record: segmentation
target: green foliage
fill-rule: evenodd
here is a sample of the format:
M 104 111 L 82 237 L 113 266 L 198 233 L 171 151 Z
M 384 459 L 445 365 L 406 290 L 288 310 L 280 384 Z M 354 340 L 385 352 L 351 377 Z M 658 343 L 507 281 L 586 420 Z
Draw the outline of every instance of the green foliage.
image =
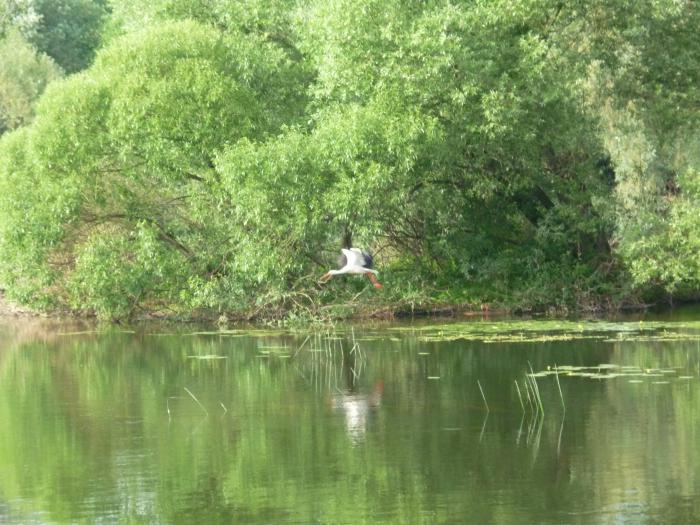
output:
M 123 315 L 151 304 L 243 312 L 275 312 L 350 301 L 367 283 L 357 280 L 317 288 L 315 278 L 331 264 L 343 242 L 374 249 L 385 281 L 384 300 L 401 305 L 435 301 L 494 302 L 528 308 L 594 306 L 637 297 L 653 289 L 691 297 L 698 292 L 694 178 L 698 172 L 697 97 L 700 45 L 694 35 L 700 15 L 691 3 L 582 1 L 554 4 L 540 0 L 453 3 L 362 0 L 305 1 L 161 0 L 144 5 L 130 0 L 114 0 L 108 5 L 71 1 L 85 19 L 73 28 L 86 38 L 99 25 L 106 45 L 85 72 L 49 87 L 29 129 L 0 146 L 4 208 L 2 278 L 13 295 L 45 303 L 47 299 L 108 315 Z M 131 283 L 143 227 L 153 232 L 165 268 L 178 267 L 177 275 L 158 286 L 128 285 L 124 303 L 107 297 L 119 288 L 105 281 L 93 282 L 82 295 L 70 291 L 95 268 L 125 263 L 115 274 Z M 24 5 L 4 3 L 3 27 L 24 27 L 32 42 L 64 30 L 39 0 Z M 31 187 L 39 197 L 24 197 Z
M 4 259 L 0 268 L 0 280 L 8 287 L 10 295 L 23 302 L 38 306 L 56 304 L 54 284 L 61 272 L 64 256 L 57 248 L 63 236 L 64 229 L 71 223 L 79 202 L 78 192 L 70 177 L 63 178 L 49 170 L 41 170 L 43 158 L 35 159 L 28 147 L 32 140 L 29 130 L 24 128 L 4 136 L 0 141 L 0 208 L 3 212 L 3 219 L 0 223 L 0 248 Z
M 101 42 L 101 33 L 103 24 L 108 12 L 104 0 L 0 0 L 0 35 L 12 29 L 18 30 L 23 36 L 41 52 L 49 56 L 65 71 L 71 73 L 81 70 L 88 66 Z
M 31 38 L 36 36 L 37 28 L 41 21 L 41 15 L 38 13 L 36 3 L 30 0 L 2 0 L 0 3 L 0 35 L 4 36 L 13 30 L 17 30 L 26 38 Z
M 101 33 L 102 25 L 107 13 L 103 0 L 35 0 L 37 12 L 41 15 L 41 22 L 37 29 L 37 36 L 33 41 L 38 48 L 50 56 L 66 71 L 70 73 L 85 69 L 91 62 L 95 52 L 101 42 Z
M 39 53 L 23 38 L 19 32 L 13 31 L 0 41 L 0 134 L 18 127 L 32 120 L 34 113 L 34 103 L 42 93 L 48 83 L 61 77 L 62 72 L 50 57 Z
M 276 128 L 279 115 L 295 111 L 286 96 L 285 78 L 278 80 L 279 56 L 242 38 L 222 38 L 215 30 L 190 22 L 161 24 L 152 30 L 115 41 L 100 57 L 92 70 L 52 85 L 38 108 L 38 117 L 30 129 L 20 135 L 11 134 L 2 150 L 5 216 L 3 241 L 7 255 L 3 264 L 4 280 L 16 297 L 40 299 L 45 281 L 62 288 L 59 297 L 74 296 L 65 284 L 75 285 L 72 271 L 85 278 L 92 263 L 96 271 L 122 259 L 126 267 L 114 275 L 132 275 L 127 257 L 105 258 L 109 246 L 120 253 L 132 246 L 125 241 L 106 244 L 98 239 L 118 230 L 124 238 L 138 237 L 139 224 L 146 223 L 157 230 L 159 241 L 175 253 L 172 265 L 184 265 L 192 276 L 214 272 L 232 248 L 220 241 L 230 235 L 226 217 L 228 196 L 221 193 L 212 162 L 216 151 L 243 136 L 260 137 Z M 91 300 L 82 306 L 95 308 L 104 316 L 113 305 L 115 315 L 122 315 L 130 303 L 106 298 L 113 284 L 90 283 Z M 45 266 L 45 280 L 23 283 L 20 274 L 33 275 Z M 167 298 L 187 291 L 166 286 L 162 296 Z M 26 233 L 26 215 L 38 225 Z M 84 256 L 85 245 L 95 247 L 90 257 Z M 267 102 L 258 90 L 276 95 Z M 101 289 L 105 306 L 95 297 Z M 61 267 L 48 261 L 56 257 Z M 17 267 L 19 260 L 31 266 Z M 38 189 L 28 193 L 27 184 Z M 28 254 L 37 254 L 28 262 Z
M 601 122 L 601 137 L 614 167 L 615 185 L 612 197 L 616 204 L 613 243 L 620 260 L 631 272 L 631 283 L 646 293 L 662 291 L 690 298 L 698 295 L 694 244 L 697 236 L 692 233 L 693 207 L 697 205 L 693 181 L 698 165 L 697 131 L 700 114 L 691 101 L 697 99 L 699 44 L 696 37 L 696 29 L 700 16 L 697 6 L 685 3 L 646 1 L 637 3 L 622 3 L 605 7 L 610 15 L 595 29 L 590 26 L 589 40 L 599 56 L 589 69 L 587 94 L 591 105 Z M 596 8 L 599 14 L 603 5 Z
M 87 309 L 104 318 L 121 318 L 130 316 L 136 308 L 144 304 L 152 308 L 159 307 L 149 301 L 155 298 L 161 301 L 178 299 L 167 295 L 183 287 L 183 269 L 187 267 L 183 255 L 158 240 L 158 231 L 142 222 L 131 231 L 115 231 L 114 227 L 93 231 L 90 238 L 81 244 L 75 256 L 75 267 L 67 284 L 70 295 L 70 303 L 77 310 Z
M 646 216 L 649 221 L 645 226 L 643 233 L 637 232 L 633 239 L 623 246 L 623 255 L 630 261 L 630 269 L 635 282 L 642 286 L 656 286 L 664 288 L 668 292 L 682 297 L 695 296 L 700 288 L 700 239 L 697 234 L 700 227 L 700 174 L 694 170 L 688 170 L 678 177 L 679 194 L 668 201 L 667 208 L 662 214 Z
M 306 48 L 319 59 L 319 75 L 315 93 L 320 104 L 362 101 L 368 109 L 376 106 L 396 115 L 411 114 L 428 131 L 409 155 L 402 150 L 399 159 L 413 163 L 402 180 L 393 173 L 374 210 L 386 216 L 379 230 L 389 235 L 392 242 L 418 255 L 426 270 L 451 273 L 451 280 L 475 277 L 470 268 L 484 267 L 483 260 L 511 262 L 508 276 L 530 278 L 534 275 L 511 271 L 524 259 L 541 258 L 540 263 L 561 262 L 562 254 L 572 253 L 587 260 L 596 257 L 600 250 L 584 247 L 608 228 L 595 203 L 609 191 L 593 163 L 603 153 L 593 134 L 592 123 L 578 104 L 579 91 L 561 54 L 537 30 L 545 26 L 548 13 L 524 8 L 506 12 L 494 8 L 439 5 L 419 7 L 396 3 L 369 2 L 321 3 L 312 13 Z M 387 208 L 392 211 L 392 199 L 396 199 L 396 213 L 386 214 Z M 484 278 L 493 271 L 481 268 Z M 372 155 L 362 151 L 363 160 Z

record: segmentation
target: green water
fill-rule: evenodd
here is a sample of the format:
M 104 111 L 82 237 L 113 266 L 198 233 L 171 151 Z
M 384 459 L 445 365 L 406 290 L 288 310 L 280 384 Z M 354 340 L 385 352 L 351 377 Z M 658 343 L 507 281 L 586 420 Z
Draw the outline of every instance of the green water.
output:
M 0 321 L 0 523 L 460 523 L 499 524 L 700 523 L 700 323 L 689 319 L 619 323 L 523 321 L 380 326 L 325 334 L 231 331 L 220 333 L 142 325 L 131 331 L 85 329 L 52 322 Z M 527 401 L 526 374 L 532 366 L 544 413 Z M 488 412 L 477 383 L 483 387 Z

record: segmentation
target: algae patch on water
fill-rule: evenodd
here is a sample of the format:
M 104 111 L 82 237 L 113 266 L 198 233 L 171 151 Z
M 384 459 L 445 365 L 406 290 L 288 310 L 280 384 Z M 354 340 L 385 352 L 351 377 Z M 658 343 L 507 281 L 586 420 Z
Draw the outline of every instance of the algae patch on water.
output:
M 436 325 L 391 328 L 390 331 L 406 332 L 410 329 L 421 342 L 473 341 L 487 343 L 540 343 L 582 340 L 600 340 L 611 343 L 641 341 L 700 341 L 700 322 L 695 321 L 685 322 L 625 322 L 546 320 L 533 320 L 517 321 L 480 322 L 464 322 Z
M 543 370 L 526 374 L 532 378 L 541 378 L 553 375 L 560 377 L 574 377 L 597 380 L 609 380 L 619 378 L 628 379 L 628 383 L 640 383 L 649 382 L 653 384 L 670 384 L 675 375 L 680 372 L 675 369 L 642 368 L 634 365 L 620 365 L 612 363 L 603 363 L 598 365 L 586 366 L 560 365 L 557 368 L 550 366 Z M 695 376 L 683 375 L 677 375 L 675 379 L 684 380 L 693 379 Z

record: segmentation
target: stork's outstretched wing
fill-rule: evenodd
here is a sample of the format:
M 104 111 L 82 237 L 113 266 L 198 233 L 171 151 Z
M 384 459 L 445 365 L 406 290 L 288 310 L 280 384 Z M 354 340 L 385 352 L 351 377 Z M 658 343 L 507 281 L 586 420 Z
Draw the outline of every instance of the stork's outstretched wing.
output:
M 372 269 L 373 267 L 373 259 L 372 255 L 368 252 L 366 251 L 362 251 L 363 261 L 363 265 L 365 268 Z
M 351 267 L 358 267 L 371 269 L 373 265 L 373 258 L 370 253 L 356 248 L 344 249 L 341 249 L 342 253 L 338 260 L 338 263 L 341 268 L 346 266 Z
M 360 251 L 356 249 L 352 248 L 353 249 L 347 249 L 343 248 L 341 250 L 345 258 L 345 265 L 350 266 L 361 266 L 364 259 Z

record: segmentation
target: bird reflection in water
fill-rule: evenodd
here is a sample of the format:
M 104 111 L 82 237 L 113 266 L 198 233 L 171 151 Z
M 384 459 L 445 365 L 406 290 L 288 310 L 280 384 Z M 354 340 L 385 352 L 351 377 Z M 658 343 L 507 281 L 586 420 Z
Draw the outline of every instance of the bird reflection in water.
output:
M 380 379 L 376 381 L 369 392 L 363 391 L 358 384 L 359 374 L 357 370 L 357 363 L 353 352 L 343 353 L 345 377 L 347 386 L 345 390 L 336 392 L 332 398 L 333 409 L 343 413 L 348 434 L 354 443 L 363 442 L 367 429 L 368 421 L 381 404 L 384 388 L 384 381 Z

